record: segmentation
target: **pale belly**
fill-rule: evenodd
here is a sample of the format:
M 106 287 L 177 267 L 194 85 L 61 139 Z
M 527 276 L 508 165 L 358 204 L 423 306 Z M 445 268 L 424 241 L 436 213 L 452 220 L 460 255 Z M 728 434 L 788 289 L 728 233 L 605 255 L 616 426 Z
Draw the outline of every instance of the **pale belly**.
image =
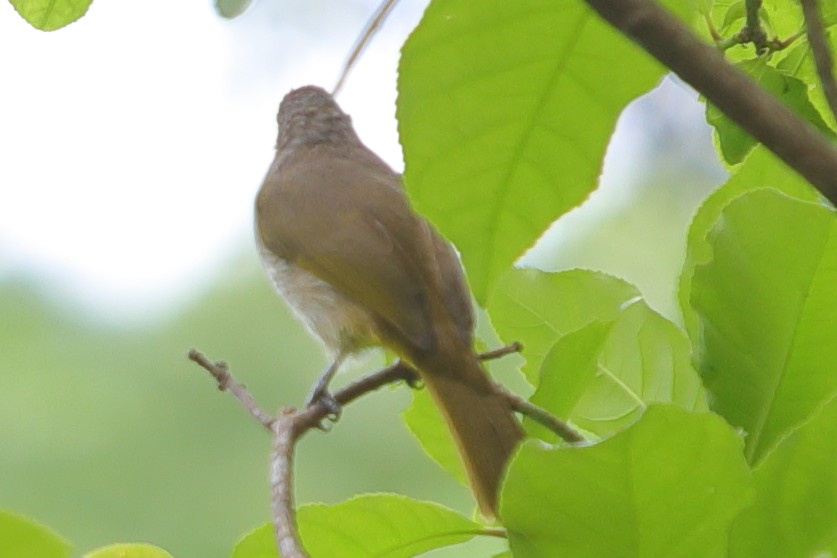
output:
M 341 353 L 352 353 L 367 347 L 380 343 L 374 318 L 370 313 L 338 292 L 330 285 L 312 274 L 277 257 L 267 250 L 257 241 L 259 252 L 264 266 L 275 288 L 279 292 L 310 331 L 317 335 L 334 355 Z

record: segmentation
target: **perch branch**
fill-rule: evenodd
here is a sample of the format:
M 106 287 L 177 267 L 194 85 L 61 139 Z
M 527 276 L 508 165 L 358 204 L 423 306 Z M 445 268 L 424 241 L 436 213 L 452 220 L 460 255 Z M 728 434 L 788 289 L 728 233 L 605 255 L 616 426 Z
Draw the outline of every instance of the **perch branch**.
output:
M 275 419 L 260 408 L 244 385 L 235 380 L 225 362 L 214 362 L 195 349 L 188 351 L 188 358 L 209 372 L 213 377 L 221 390 L 230 392 L 261 425 L 271 430 L 273 437 L 273 449 L 270 465 L 270 479 L 272 494 L 272 515 L 277 546 L 284 558 L 308 558 L 300 539 L 295 517 L 293 493 L 293 462 L 296 442 L 304 433 L 320 424 L 331 412 L 325 404 L 317 403 L 298 411 L 290 407 L 283 409 Z M 332 395 L 339 404 L 345 405 L 365 394 L 376 390 L 385 385 L 403 380 L 412 384 L 417 380 L 417 373 L 406 364 L 398 363 L 357 380 Z
M 584 0 L 599 15 L 635 42 L 688 83 L 746 131 L 763 144 L 820 191 L 833 204 L 837 205 L 837 151 L 826 138 L 747 76 L 726 61 L 718 50 L 703 42 L 675 17 L 652 0 Z
M 221 390 L 230 392 L 261 425 L 271 430 L 273 437 L 273 448 L 270 464 L 270 472 L 272 516 L 276 543 L 282 556 L 286 558 L 309 558 L 300 539 L 296 520 L 293 492 L 293 468 L 296 441 L 309 430 L 318 426 L 331 412 L 327 405 L 318 402 L 300 410 L 289 407 L 283 408 L 275 419 L 260 408 L 244 385 L 235 380 L 225 362 L 214 362 L 195 349 L 188 351 L 188 358 L 209 372 L 213 377 Z M 418 373 L 408 364 L 399 362 L 354 381 L 333 394 L 334 399 L 343 407 L 362 396 L 386 385 L 401 381 L 414 385 L 419 381 Z M 547 427 L 569 442 L 583 441 L 582 437 L 565 423 L 536 406 L 498 386 L 498 390 L 506 399 L 514 410 L 526 415 Z M 505 347 L 480 354 L 481 361 L 495 359 L 521 350 L 520 343 L 513 343 Z
M 815 0 L 801 0 L 809 43 L 811 47 L 817 71 L 826 100 L 833 115 L 837 120 L 837 86 L 833 71 L 833 60 L 818 4 Z
M 188 358 L 209 372 L 215 379 L 221 391 L 229 391 L 262 426 L 272 431 L 275 418 L 260 408 L 244 385 L 237 382 L 230 372 L 226 363 L 222 361 L 213 362 L 196 349 L 189 349 Z M 388 384 L 403 381 L 413 384 L 418 380 L 417 372 L 405 364 L 400 362 L 365 376 L 350 384 L 333 394 L 334 399 L 341 405 L 346 405 L 365 394 L 376 390 Z M 325 405 L 318 402 L 300 411 L 292 410 L 295 420 L 294 441 L 309 429 L 318 426 L 331 412 Z

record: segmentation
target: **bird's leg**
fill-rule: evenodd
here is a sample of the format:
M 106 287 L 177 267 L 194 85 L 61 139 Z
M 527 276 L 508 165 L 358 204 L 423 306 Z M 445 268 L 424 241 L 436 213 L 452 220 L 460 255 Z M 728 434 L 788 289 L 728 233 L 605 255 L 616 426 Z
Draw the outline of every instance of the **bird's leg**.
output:
M 319 378 L 310 391 L 305 404 L 306 407 L 319 403 L 323 404 L 329 412 L 329 419 L 333 422 L 339 418 L 342 410 L 340 405 L 328 391 L 328 386 L 333 377 L 346 357 L 345 353 L 342 352 L 338 354 L 333 362 Z

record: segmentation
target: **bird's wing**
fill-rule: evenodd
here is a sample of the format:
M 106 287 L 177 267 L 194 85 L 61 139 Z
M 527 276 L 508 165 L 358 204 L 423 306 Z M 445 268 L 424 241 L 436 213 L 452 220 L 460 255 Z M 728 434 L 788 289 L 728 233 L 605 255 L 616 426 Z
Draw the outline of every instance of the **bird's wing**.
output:
M 419 241 L 421 221 L 411 210 L 395 173 L 385 166 L 358 169 L 357 161 L 313 152 L 324 147 L 311 147 L 309 156 L 317 158 L 318 164 L 310 164 L 305 156 L 296 156 L 290 163 L 276 167 L 266 178 L 258 199 L 260 219 L 258 232 L 264 245 L 275 254 L 307 270 L 396 329 L 418 348 L 429 349 L 433 342 L 425 282 L 421 266 L 426 265 L 423 244 Z

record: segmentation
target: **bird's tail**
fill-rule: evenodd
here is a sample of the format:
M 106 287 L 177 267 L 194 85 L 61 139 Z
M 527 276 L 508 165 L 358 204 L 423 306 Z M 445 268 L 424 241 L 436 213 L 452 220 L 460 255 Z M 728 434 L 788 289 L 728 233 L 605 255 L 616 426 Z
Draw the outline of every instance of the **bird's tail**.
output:
M 507 400 L 497 393 L 493 382 L 483 369 L 476 355 L 471 351 L 460 351 L 456 353 L 438 354 L 419 364 L 421 376 L 451 430 L 470 481 L 471 486 L 483 514 L 492 518 L 497 516 L 497 500 L 499 487 L 507 462 L 523 434 Z

